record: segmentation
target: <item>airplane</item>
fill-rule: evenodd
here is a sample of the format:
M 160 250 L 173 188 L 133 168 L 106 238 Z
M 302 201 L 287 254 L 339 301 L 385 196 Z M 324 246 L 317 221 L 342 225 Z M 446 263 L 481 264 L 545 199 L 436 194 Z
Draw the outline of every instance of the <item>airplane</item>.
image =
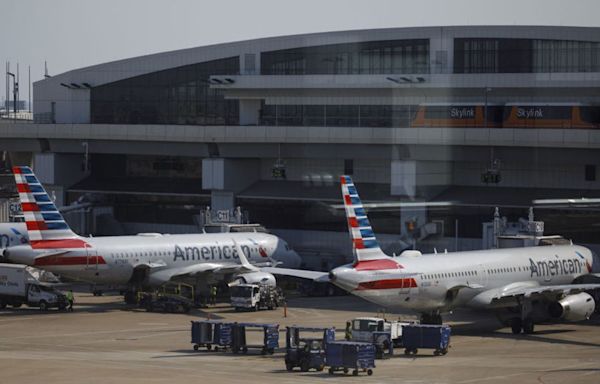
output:
M 534 333 L 534 324 L 550 319 L 561 319 L 569 321 L 587 320 L 595 310 L 595 299 L 585 291 L 599 290 L 600 284 L 577 284 L 582 278 L 591 275 L 594 256 L 590 249 L 575 245 L 564 245 L 427 254 L 414 250 L 407 250 L 397 257 L 389 257 L 380 248 L 354 184 L 350 176 L 341 176 L 341 186 L 347 222 L 353 245 L 355 259 L 353 263 L 337 267 L 328 273 L 293 269 L 266 267 L 260 270 L 278 275 L 294 276 L 321 282 L 329 282 L 357 296 L 391 310 L 404 311 L 408 310 L 421 314 L 421 323 L 442 324 L 442 313 L 447 313 L 458 307 L 466 307 L 495 311 L 501 322 L 512 329 L 513 333 Z
M 16 232 L 21 233 L 14 222 L 8 226 L 13 235 L 10 244 L 2 253 L 8 261 L 34 266 L 73 279 L 97 284 L 126 285 L 137 287 L 147 286 L 154 287 L 170 281 L 175 281 L 198 285 L 215 283 L 225 279 L 249 283 L 263 283 L 275 285 L 275 277 L 271 274 L 251 269 L 240 263 L 240 250 L 244 251 L 248 259 L 259 265 L 272 265 L 281 262 L 298 266 L 301 258 L 285 242 L 273 235 L 265 233 L 247 232 L 242 233 L 184 234 L 165 235 L 153 233 L 130 236 L 82 237 L 72 232 L 30 167 L 12 167 L 25 221 L 28 243 L 11 245 L 25 240 L 16 240 Z M 275 254 L 280 261 L 272 259 Z
M 28 244 L 27 230 L 25 223 L 16 222 L 12 223 L 0 223 L 0 251 L 13 246 L 17 245 Z

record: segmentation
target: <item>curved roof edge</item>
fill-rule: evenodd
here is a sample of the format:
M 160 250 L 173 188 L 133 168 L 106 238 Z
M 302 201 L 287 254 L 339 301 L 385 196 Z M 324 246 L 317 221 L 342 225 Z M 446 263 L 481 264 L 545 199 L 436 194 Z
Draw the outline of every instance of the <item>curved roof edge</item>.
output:
M 499 38 L 533 38 L 567 40 L 600 41 L 600 27 L 516 25 L 477 25 L 475 26 L 440 26 L 406 27 L 333 31 L 266 37 L 207 45 L 154 53 L 97 64 L 90 66 L 71 70 L 37 82 L 36 85 L 43 83 L 57 85 L 61 82 L 85 82 L 94 81 L 97 85 L 175 67 L 251 53 L 275 50 L 295 48 L 306 46 L 338 44 L 393 39 L 482 37 Z M 89 79 L 91 74 L 94 80 Z

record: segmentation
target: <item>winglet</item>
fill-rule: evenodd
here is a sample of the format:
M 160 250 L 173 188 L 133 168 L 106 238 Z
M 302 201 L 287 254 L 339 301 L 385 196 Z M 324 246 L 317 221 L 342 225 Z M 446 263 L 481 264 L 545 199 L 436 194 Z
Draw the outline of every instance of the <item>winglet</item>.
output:
M 242 266 L 249 270 L 254 271 L 260 271 L 260 270 L 249 262 L 243 250 L 236 241 L 232 238 L 233 244 L 234 244 L 234 248 L 239 256 L 240 262 Z

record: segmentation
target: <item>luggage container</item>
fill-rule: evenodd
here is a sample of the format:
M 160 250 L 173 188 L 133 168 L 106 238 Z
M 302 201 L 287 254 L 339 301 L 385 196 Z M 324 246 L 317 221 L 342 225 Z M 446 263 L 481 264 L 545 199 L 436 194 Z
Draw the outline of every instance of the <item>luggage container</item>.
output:
M 447 325 L 426 325 L 412 324 L 403 326 L 403 343 L 406 355 L 413 354 L 417 354 L 419 348 L 423 348 L 434 349 L 434 355 L 445 355 L 448 351 L 451 332 L 451 328 Z
M 373 374 L 373 368 L 375 368 L 375 346 L 370 343 L 347 341 L 336 341 L 326 344 L 326 365 L 330 367 L 328 371 L 331 376 L 337 371 L 342 371 L 347 374 L 351 368 L 354 376 L 358 375 L 359 371 L 365 372 L 369 375 Z
M 286 349 L 285 362 L 286 368 L 289 372 L 295 367 L 300 367 L 301 371 L 305 372 L 311 369 L 322 371 L 325 365 L 325 347 L 327 343 L 335 340 L 335 328 L 313 328 L 293 326 L 291 327 L 286 327 Z
M 260 349 L 261 354 L 274 354 L 275 349 L 279 347 L 279 324 L 251 323 L 232 323 L 232 349 L 234 353 L 239 353 L 237 352 L 247 353 L 250 348 Z M 262 338 L 262 344 L 252 344 L 247 342 L 247 336 L 246 332 L 249 330 L 258 330 L 263 333 Z
M 205 320 L 203 321 L 192 321 L 191 332 L 192 337 L 191 341 L 194 345 L 194 350 L 197 350 L 201 347 L 206 347 L 207 350 L 211 350 L 214 345 L 214 351 L 218 351 L 220 347 L 225 350 L 232 345 L 232 324 L 213 320 Z

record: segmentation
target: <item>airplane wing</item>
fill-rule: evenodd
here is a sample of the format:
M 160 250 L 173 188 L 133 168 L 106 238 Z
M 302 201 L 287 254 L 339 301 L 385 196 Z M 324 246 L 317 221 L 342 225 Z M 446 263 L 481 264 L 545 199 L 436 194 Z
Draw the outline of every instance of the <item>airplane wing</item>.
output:
M 234 263 L 200 263 L 174 268 L 164 268 L 167 264 L 163 262 L 139 265 L 139 267 L 145 267 L 150 269 L 149 279 L 151 283 L 157 284 L 161 284 L 174 279 L 189 277 L 194 277 L 200 274 L 210 273 L 223 275 L 237 273 L 239 274 L 260 271 L 260 269 L 250 263 L 241 247 L 233 240 L 236 249 L 240 259 L 240 264 Z
M 520 299 L 528 299 L 557 300 L 566 295 L 578 293 L 584 291 L 596 289 L 600 289 L 600 284 L 574 284 L 547 286 L 542 286 L 528 282 L 514 283 L 507 286 L 494 289 L 487 290 L 480 293 L 472 299 L 469 305 L 473 307 L 501 307 L 514 306 L 516 301 Z
M 328 272 L 324 272 L 304 270 L 293 269 L 273 267 L 265 267 L 260 269 L 261 271 L 270 273 L 276 275 L 295 277 L 311 280 L 318 282 L 328 282 L 330 281 Z
M 510 290 L 504 292 L 495 299 L 499 299 L 513 297 L 521 297 L 530 298 L 536 296 L 544 296 L 549 298 L 557 295 L 562 296 L 577 293 L 588 290 L 600 289 L 600 284 L 570 284 L 566 285 L 544 286 L 524 288 L 517 288 Z
M 149 275 L 150 282 L 156 284 L 160 284 L 179 278 L 190 277 L 194 277 L 200 274 L 211 273 L 220 274 L 239 273 L 248 272 L 245 267 L 238 264 L 205 263 L 204 263 L 190 265 L 176 268 L 169 268 L 152 271 L 152 269 L 157 269 L 158 266 L 154 268 L 150 265 L 143 265 L 151 268 Z

